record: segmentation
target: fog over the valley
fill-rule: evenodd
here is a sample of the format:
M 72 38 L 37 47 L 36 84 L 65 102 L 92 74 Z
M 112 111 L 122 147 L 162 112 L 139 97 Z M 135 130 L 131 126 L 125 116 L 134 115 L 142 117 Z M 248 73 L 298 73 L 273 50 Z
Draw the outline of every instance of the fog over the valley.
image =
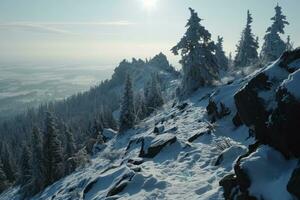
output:
M 0 119 L 25 110 L 28 108 L 36 106 L 43 102 L 46 102 L 54 100 L 61 100 L 73 94 L 84 91 L 106 79 L 110 78 L 113 71 L 113 66 L 89 65 L 77 65 L 73 64 L 63 65 L 48 65 L 12 64 L 0 64 Z

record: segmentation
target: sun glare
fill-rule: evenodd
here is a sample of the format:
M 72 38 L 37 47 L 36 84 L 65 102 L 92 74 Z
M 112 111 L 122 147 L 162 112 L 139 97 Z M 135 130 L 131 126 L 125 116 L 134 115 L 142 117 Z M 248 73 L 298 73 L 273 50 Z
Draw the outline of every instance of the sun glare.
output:
M 152 10 L 156 7 L 157 3 L 158 0 L 142 0 L 144 9 L 148 10 L 148 11 Z

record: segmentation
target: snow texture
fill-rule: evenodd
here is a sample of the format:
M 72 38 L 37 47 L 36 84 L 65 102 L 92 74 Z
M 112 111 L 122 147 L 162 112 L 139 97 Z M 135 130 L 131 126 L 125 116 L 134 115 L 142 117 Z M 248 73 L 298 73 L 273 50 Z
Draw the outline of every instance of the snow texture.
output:
M 283 87 L 287 89 L 289 93 L 290 93 L 299 100 L 300 100 L 300 92 L 299 88 L 300 82 L 300 70 L 298 70 L 293 73 L 289 75 L 288 79 L 285 80 L 282 84 Z
M 251 195 L 262 198 L 266 200 L 291 200 L 293 199 L 291 195 L 287 190 L 286 187 L 293 171 L 297 165 L 297 160 L 286 160 L 283 155 L 275 150 L 268 146 L 262 146 L 262 147 L 245 159 L 242 159 L 241 167 L 246 170 L 246 172 L 250 178 L 251 182 L 251 185 L 249 190 Z

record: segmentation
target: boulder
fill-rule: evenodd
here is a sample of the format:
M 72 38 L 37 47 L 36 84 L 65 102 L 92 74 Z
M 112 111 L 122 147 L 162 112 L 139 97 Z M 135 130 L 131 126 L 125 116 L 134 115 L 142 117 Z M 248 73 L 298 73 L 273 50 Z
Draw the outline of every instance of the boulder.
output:
M 182 110 L 184 110 L 188 105 L 188 103 L 184 102 L 186 103 L 183 103 L 177 106 L 177 109 Z
M 243 122 L 241 120 L 241 118 L 240 118 L 238 113 L 236 113 L 232 120 L 233 124 L 237 127 L 241 126 L 242 124 L 243 126 Z
M 219 184 L 222 188 L 223 187 L 224 192 L 223 196 L 224 195 L 225 200 L 230 200 L 233 198 L 231 197 L 235 195 L 235 193 L 231 191 L 237 186 L 237 183 L 235 174 L 230 174 L 226 176 L 219 182 Z
M 211 122 L 215 122 L 218 119 L 220 119 L 230 114 L 231 112 L 229 108 L 225 106 L 225 104 L 221 102 L 218 104 L 211 98 L 210 97 L 209 102 L 206 108 L 208 116 L 209 114 L 211 121 Z
M 297 199 L 300 199 L 300 167 L 296 168 L 293 172 L 289 181 L 287 187 L 288 192 L 297 197 Z
M 111 188 L 110 188 L 107 194 L 107 197 L 113 196 L 118 194 L 124 190 L 124 189 L 129 183 L 132 179 L 134 176 L 136 174 L 132 172 L 124 175 L 123 176 L 116 184 L 113 184 L 115 185 Z
M 285 52 L 281 57 L 281 58 L 269 66 L 263 69 L 259 72 L 243 87 L 234 96 L 235 103 L 240 120 L 252 130 L 255 134 L 256 139 L 263 144 L 267 144 L 275 148 L 281 152 L 287 157 L 300 156 L 300 148 L 298 144 L 300 143 L 299 127 L 300 111 L 300 92 L 299 88 L 300 82 L 300 48 L 293 51 Z M 233 123 L 239 124 L 236 118 Z
M 173 127 L 164 131 L 166 133 L 175 133 L 178 129 L 178 127 L 176 126 Z
M 142 140 L 142 147 L 139 156 L 145 158 L 154 158 L 158 153 L 162 151 L 163 148 L 176 142 L 177 140 L 176 136 L 173 135 L 168 133 L 166 133 L 161 135 L 160 135 L 151 140 L 150 138 Z
M 158 134 L 162 134 L 164 132 L 165 128 L 165 126 L 160 124 L 160 125 L 155 126 L 153 133 Z
M 218 117 L 218 108 L 216 103 L 211 99 L 210 97 L 209 102 L 206 108 L 207 112 L 207 113 L 210 117 L 211 118 L 211 122 L 215 122 Z
M 206 134 L 211 134 L 211 132 L 209 129 L 208 131 L 202 132 L 197 133 L 188 139 L 188 143 L 189 141 L 190 143 L 194 141 L 200 137 Z
M 247 150 L 246 150 L 247 148 L 243 146 L 239 145 L 233 145 L 222 151 L 222 152 L 218 157 L 215 163 L 215 166 L 217 166 L 221 165 L 226 168 L 231 169 L 232 164 L 240 155 L 245 154 Z
M 128 163 L 135 165 L 140 165 L 145 161 L 141 158 L 136 158 L 132 159 L 130 159 L 129 158 Z
M 219 183 L 219 185 L 223 187 L 224 193 L 224 198 L 227 200 L 232 200 L 236 199 L 241 200 L 256 200 L 256 198 L 250 195 L 248 190 L 251 185 L 251 181 L 249 177 L 246 172 L 241 165 L 241 163 L 242 159 L 246 158 L 258 148 L 260 144 L 256 143 L 257 144 L 251 145 L 250 144 L 249 148 L 248 152 L 238 158 L 234 166 L 234 174 L 231 174 L 224 177 Z

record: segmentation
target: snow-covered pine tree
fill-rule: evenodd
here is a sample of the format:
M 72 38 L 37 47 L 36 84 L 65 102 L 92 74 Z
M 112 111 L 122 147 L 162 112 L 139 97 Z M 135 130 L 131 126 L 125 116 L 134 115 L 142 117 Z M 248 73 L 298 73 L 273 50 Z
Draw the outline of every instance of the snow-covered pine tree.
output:
M 13 158 L 10 148 L 7 144 L 3 143 L 2 146 L 1 155 L 0 155 L 2 160 L 3 168 L 4 171 L 6 175 L 8 180 L 10 183 L 14 183 L 16 179 L 16 167 L 15 160 Z
M 73 134 L 70 129 L 67 125 L 64 125 L 64 131 L 66 140 L 65 149 L 65 156 L 66 160 L 65 169 L 65 173 L 68 174 L 72 173 L 76 168 L 76 162 L 74 162 L 74 158 L 76 151 L 76 147 L 74 138 Z
M 191 16 L 186 25 L 187 31 L 177 45 L 170 50 L 177 56 L 181 50 L 181 58 L 180 62 L 182 66 L 183 70 L 183 75 L 181 93 L 185 95 L 189 94 L 197 89 L 202 86 L 212 84 L 214 80 L 218 79 L 218 67 L 214 53 L 216 48 L 214 43 L 211 39 L 211 34 L 200 23 L 202 19 L 199 18 L 197 13 L 191 8 L 189 8 Z
M 234 61 L 232 55 L 232 54 L 230 51 L 228 58 L 228 65 L 231 71 L 231 69 L 232 69 L 234 65 Z
M 85 147 L 80 149 L 75 153 L 74 157 L 76 165 L 76 169 L 78 167 L 84 166 L 87 163 L 89 162 L 89 155 L 88 155 Z
M 42 190 L 44 188 L 45 182 L 45 169 L 43 157 L 43 147 L 42 145 L 43 143 L 40 130 L 37 127 L 33 127 L 31 139 L 31 149 L 32 157 L 31 161 L 32 169 L 32 181 L 31 186 L 32 184 L 32 193 L 35 194 Z
M 132 85 L 132 81 L 129 75 L 127 75 L 122 102 L 121 107 L 119 123 L 120 123 L 120 132 L 125 131 L 133 127 L 135 123 L 134 103 L 134 97 Z
M 103 126 L 103 128 L 110 128 L 114 130 L 117 130 L 117 123 L 114 117 L 113 116 L 113 109 L 108 106 L 108 105 L 104 106 L 105 105 L 101 106 L 100 119 L 100 121 Z
M 60 178 L 64 175 L 63 153 L 63 151 L 62 146 L 60 141 L 56 123 L 54 117 L 52 113 L 48 111 L 46 114 L 45 126 L 46 126 L 44 142 L 44 149 L 45 169 L 46 173 L 45 174 L 45 181 L 46 185 L 48 185 L 54 182 Z
M 146 103 L 148 98 L 149 98 L 151 83 L 151 81 L 147 81 L 144 86 L 144 90 L 143 88 L 144 93 L 145 103 Z
M 1 159 L 0 160 L 0 193 L 6 189 L 8 186 L 9 188 L 9 182 L 5 173 L 3 169 L 3 165 Z
M 293 43 L 291 42 L 290 35 L 288 35 L 287 38 L 286 47 L 286 51 L 290 51 L 293 50 Z
M 159 108 L 164 104 L 164 100 L 163 99 L 161 89 L 158 80 L 158 76 L 154 74 L 152 74 L 151 81 L 149 85 L 148 94 L 146 100 L 146 105 L 148 113 L 148 114 L 153 112 L 154 111 L 158 108 Z
M 135 115 L 137 119 L 136 119 L 137 121 L 140 120 L 144 119 L 147 115 L 147 109 L 145 99 L 142 93 L 137 93 L 135 96 L 134 101 Z
M 23 185 L 29 183 L 30 180 L 32 175 L 31 163 L 30 162 L 32 155 L 27 144 L 23 144 L 22 150 L 21 161 L 20 165 L 21 173 L 19 182 Z
M 102 121 L 95 118 L 94 121 L 91 132 L 91 136 L 93 139 L 97 139 L 98 138 L 100 133 L 103 131 L 104 127 L 102 122 L 100 122 Z
M 215 54 L 217 61 L 218 66 L 224 71 L 227 71 L 229 66 L 229 62 L 228 59 L 225 54 L 223 47 L 223 37 L 218 36 L 216 46 L 216 50 Z
M 281 39 L 280 34 L 285 34 L 284 30 L 285 26 L 290 24 L 286 21 L 286 16 L 284 16 L 282 12 L 282 8 L 277 4 L 275 8 L 275 16 L 270 19 L 273 21 L 273 24 L 267 29 L 266 34 L 264 37 L 264 43 L 260 54 L 262 62 L 266 64 L 267 63 L 275 60 L 279 58 L 281 55 L 286 49 L 286 43 Z
M 28 144 L 24 143 L 22 146 L 22 150 L 20 167 L 21 171 L 19 179 L 19 183 L 21 184 L 21 188 L 20 193 L 21 194 L 23 199 L 26 197 L 30 196 L 31 193 L 34 188 L 31 187 L 32 185 L 33 176 L 32 171 L 33 173 L 31 162 L 32 155 L 29 146 L 28 148 Z
M 248 66 L 257 62 L 258 58 L 258 54 L 257 50 L 259 46 L 258 42 L 253 33 L 252 34 L 252 29 L 251 25 L 253 21 L 253 19 L 249 10 L 247 12 L 247 21 L 246 26 L 241 35 L 241 38 L 238 45 L 237 46 L 236 55 L 234 61 L 234 66 L 237 67 L 244 67 Z
M 89 133 L 89 137 L 86 142 L 85 144 L 87 153 L 92 154 L 93 152 L 93 148 L 96 143 L 104 143 L 103 138 L 101 134 L 104 128 L 103 122 L 100 120 L 96 118 L 98 118 L 97 116 L 94 120 L 93 125 L 91 125 Z M 101 119 L 101 114 L 100 117 Z

